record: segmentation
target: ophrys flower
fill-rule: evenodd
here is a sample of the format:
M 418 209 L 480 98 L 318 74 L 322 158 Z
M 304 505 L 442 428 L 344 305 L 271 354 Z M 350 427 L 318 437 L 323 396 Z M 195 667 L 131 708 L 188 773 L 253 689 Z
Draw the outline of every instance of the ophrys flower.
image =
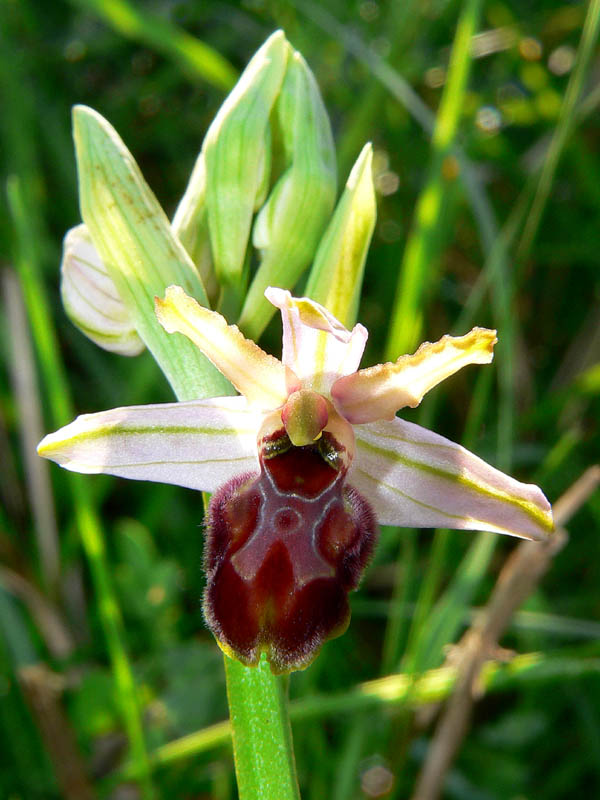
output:
M 308 665 L 324 641 L 344 631 L 349 619 L 347 593 L 356 587 L 376 541 L 378 523 L 408 526 L 487 530 L 532 539 L 543 539 L 553 528 L 550 505 L 538 487 L 519 483 L 447 439 L 395 416 L 401 407 L 417 405 L 428 390 L 467 364 L 491 362 L 496 332 L 478 328 L 461 337 L 446 337 L 394 362 L 358 371 L 368 332 L 359 324 L 351 332 L 317 303 L 271 287 L 266 298 L 282 311 L 283 352 L 281 361 L 268 354 L 217 313 L 202 307 L 178 287 L 169 287 L 164 300 L 156 298 L 157 317 L 168 332 L 186 334 L 234 385 L 241 395 L 169 404 L 130 407 L 82 416 L 42 441 L 38 452 L 71 470 L 170 483 L 214 493 L 207 516 L 205 616 L 222 649 L 250 665 L 265 651 L 274 671 L 287 671 Z

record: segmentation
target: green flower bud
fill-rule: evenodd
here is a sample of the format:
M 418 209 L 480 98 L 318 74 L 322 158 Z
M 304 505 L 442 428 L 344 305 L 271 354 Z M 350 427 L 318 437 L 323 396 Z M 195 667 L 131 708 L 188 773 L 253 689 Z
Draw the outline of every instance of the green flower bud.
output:
M 335 150 L 329 120 L 313 74 L 300 54 L 288 45 L 289 51 L 286 73 L 275 108 L 277 129 L 281 134 L 285 165 L 285 170 L 275 185 L 266 203 L 258 214 L 253 231 L 253 243 L 261 251 L 261 263 L 248 292 L 239 323 L 248 335 L 256 339 L 265 328 L 275 309 L 264 299 L 264 290 L 270 285 L 291 289 L 313 257 L 318 243 L 335 202 L 336 182 Z
M 218 284 L 214 269 L 211 251 L 206 200 L 206 168 L 204 154 L 202 150 L 197 159 L 185 192 L 178 206 L 172 222 L 173 233 L 178 237 L 196 266 L 203 282 L 211 306 L 215 305 L 218 298 Z
M 211 248 L 206 197 L 206 161 L 203 148 L 196 161 L 186 190 L 177 208 L 172 224 L 173 231 L 182 243 L 196 266 L 203 282 L 211 306 L 216 306 L 219 299 L 219 285 L 214 266 Z M 270 148 L 267 146 L 262 153 L 258 189 L 253 212 L 264 203 L 269 187 L 270 163 L 271 156 Z M 270 141 L 270 131 L 268 127 L 266 140 Z
M 215 272 L 220 283 L 236 287 L 242 276 L 253 214 L 258 205 L 263 199 L 269 179 L 270 165 L 270 142 L 269 117 L 283 79 L 287 57 L 287 44 L 283 31 L 277 31 L 260 48 L 249 63 L 238 82 L 219 110 L 207 133 L 203 146 L 206 171 L 206 199 L 208 211 L 208 222 Z
M 320 243 L 309 277 L 305 291 L 307 296 L 325 306 L 347 327 L 351 327 L 356 319 L 366 257 L 375 225 L 376 215 L 375 193 L 372 176 L 372 147 L 369 142 L 364 147 L 351 171 L 345 188 L 329 225 Z
M 67 231 L 63 244 L 63 256 L 61 266 L 61 296 L 66 313 L 77 328 L 96 344 L 106 350 L 128 356 L 136 356 L 144 350 L 144 344 L 138 335 L 130 313 L 120 297 L 117 289 L 93 244 L 86 226 L 81 224 Z

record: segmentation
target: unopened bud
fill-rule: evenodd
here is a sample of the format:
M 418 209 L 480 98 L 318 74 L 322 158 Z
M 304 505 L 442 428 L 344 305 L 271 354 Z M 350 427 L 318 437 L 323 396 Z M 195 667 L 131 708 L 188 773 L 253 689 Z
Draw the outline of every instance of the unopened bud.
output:
M 259 201 L 264 197 L 270 170 L 270 142 L 269 119 L 272 107 L 279 92 L 284 75 L 287 56 L 287 44 L 283 31 L 277 31 L 260 48 L 249 63 L 238 82 L 219 110 L 207 133 L 203 146 L 206 169 L 206 198 L 208 210 L 208 221 L 215 271 L 220 284 L 236 285 L 242 275 L 253 215 Z
M 136 356 L 144 350 L 144 344 L 138 335 L 133 321 L 127 307 L 121 299 L 117 290 L 93 244 L 86 226 L 82 224 L 69 230 L 64 238 L 61 268 L 61 296 L 66 313 L 79 330 L 103 349 L 128 356 Z
M 204 153 L 202 150 L 197 159 L 185 192 L 178 206 L 172 222 L 173 231 L 185 248 L 198 270 L 211 305 L 215 303 L 218 296 L 218 285 L 214 269 L 211 252 L 206 201 L 206 170 Z
M 275 108 L 284 153 L 285 169 L 257 217 L 253 232 L 253 243 L 261 252 L 261 263 L 247 295 L 240 319 L 240 325 L 253 339 L 260 335 L 274 312 L 273 306 L 264 298 L 264 290 L 270 285 L 291 289 L 314 256 L 320 238 L 330 216 L 335 199 L 336 185 L 335 151 L 330 125 L 315 78 L 301 55 L 290 48 L 285 76 Z

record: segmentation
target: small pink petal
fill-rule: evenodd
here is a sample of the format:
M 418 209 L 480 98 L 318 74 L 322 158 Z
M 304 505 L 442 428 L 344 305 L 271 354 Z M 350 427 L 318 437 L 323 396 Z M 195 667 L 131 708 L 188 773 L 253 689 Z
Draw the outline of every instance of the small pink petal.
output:
M 307 298 L 293 298 L 289 291 L 270 286 L 265 292 L 267 299 L 281 311 L 283 326 L 283 363 L 290 367 L 302 382 L 304 387 L 323 394 L 329 394 L 330 387 L 340 377 L 355 372 L 359 365 L 365 346 L 368 334 L 365 328 L 359 324 L 350 332 L 332 315 L 321 305 Z
M 331 395 L 341 413 L 352 423 L 363 423 L 381 419 L 392 419 L 397 411 L 405 406 L 416 407 L 428 391 L 442 381 L 468 364 L 489 364 L 493 357 L 493 347 L 497 340 L 495 331 L 481 328 L 475 328 L 463 337 L 445 336 L 436 343 L 424 342 L 413 355 L 401 356 L 396 362 L 377 365 L 340 378 L 331 388 Z

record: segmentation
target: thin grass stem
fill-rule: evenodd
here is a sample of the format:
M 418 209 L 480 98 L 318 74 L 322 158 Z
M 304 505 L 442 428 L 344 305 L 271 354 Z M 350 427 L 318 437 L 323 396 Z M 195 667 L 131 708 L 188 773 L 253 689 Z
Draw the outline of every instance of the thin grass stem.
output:
M 388 709 L 404 705 L 409 697 L 412 705 L 418 707 L 440 703 L 452 693 L 457 675 L 456 666 L 446 666 L 428 670 L 417 677 L 402 672 L 359 684 L 345 692 L 312 695 L 290 704 L 290 716 L 294 723 L 318 719 L 339 714 L 348 714 L 380 708 Z M 549 653 L 531 652 L 517 656 L 508 663 L 495 661 L 488 661 L 481 674 L 481 689 L 492 693 L 510 691 L 529 685 L 541 685 L 562 682 L 567 678 L 581 677 L 600 674 L 600 656 L 597 645 Z M 231 745 L 231 724 L 224 721 L 177 739 L 156 749 L 151 756 L 155 767 L 175 764 L 216 748 Z M 135 776 L 135 767 L 131 763 L 119 775 L 120 780 Z
M 517 249 L 517 261 L 521 263 L 527 258 L 538 230 L 554 179 L 557 167 L 565 146 L 577 122 L 576 107 L 580 98 L 600 29 L 600 0 L 590 0 L 577 53 L 574 69 L 572 73 L 564 96 L 559 115 L 539 178 L 534 198 Z
M 91 571 L 99 616 L 107 644 L 119 704 L 144 798 L 155 798 L 133 672 L 127 653 L 121 615 L 110 577 L 101 524 L 92 503 L 85 479 L 69 474 L 68 481 L 71 492 L 75 521 Z M 28 212 L 27 201 L 18 178 L 14 176 L 8 182 L 7 191 L 9 208 L 13 218 L 16 238 L 16 266 L 22 284 L 25 302 L 32 325 L 32 333 L 50 405 L 52 420 L 56 428 L 73 418 L 72 403 L 48 304 L 39 275 L 38 259 L 30 226 L 35 215 Z
M 421 334 L 426 286 L 430 291 L 436 284 L 437 261 L 441 250 L 445 210 L 456 183 L 460 168 L 451 151 L 455 144 L 464 102 L 471 62 L 471 40 L 477 29 L 481 8 L 481 0 L 465 0 L 457 25 L 446 82 L 432 137 L 432 155 L 427 177 L 416 204 L 413 226 L 406 244 L 398 281 L 385 354 L 386 359 L 393 360 L 401 353 L 412 352 Z
M 116 31 L 125 37 L 138 41 L 156 50 L 171 59 L 181 67 L 184 72 L 196 78 L 198 77 L 220 89 L 230 90 L 237 79 L 237 73 L 233 66 L 215 49 L 166 20 L 145 11 L 142 6 L 122 0 L 72 0 L 74 4 L 91 12 L 102 19 Z

